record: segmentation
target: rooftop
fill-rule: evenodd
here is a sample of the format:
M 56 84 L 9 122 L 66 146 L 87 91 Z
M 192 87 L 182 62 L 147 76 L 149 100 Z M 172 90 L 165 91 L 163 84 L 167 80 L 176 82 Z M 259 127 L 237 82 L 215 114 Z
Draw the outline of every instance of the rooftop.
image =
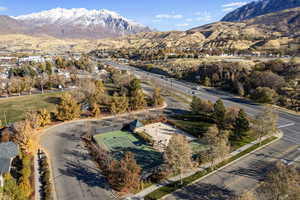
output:
M 10 159 L 16 157 L 18 155 L 19 151 L 18 145 L 12 142 L 7 142 L 5 143 L 0 143 L 0 159 Z

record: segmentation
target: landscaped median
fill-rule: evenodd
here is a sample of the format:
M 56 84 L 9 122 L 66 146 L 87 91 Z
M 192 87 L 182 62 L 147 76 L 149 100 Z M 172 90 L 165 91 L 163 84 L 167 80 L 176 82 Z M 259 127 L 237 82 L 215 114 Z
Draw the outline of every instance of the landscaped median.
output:
M 252 142 L 248 148 L 242 147 L 245 150 L 238 152 L 239 150 L 236 151 L 231 153 L 231 157 L 228 158 L 222 161 L 217 164 L 212 168 L 211 167 L 207 167 L 204 169 L 200 170 L 192 175 L 188 176 L 183 179 L 183 183 L 182 185 L 180 180 L 175 181 L 162 186 L 161 187 L 157 186 L 158 189 L 155 190 L 147 194 L 141 195 L 137 194 L 136 197 L 140 197 L 144 196 L 144 200 L 154 200 L 159 199 L 183 187 L 193 183 L 199 181 L 203 178 L 215 172 L 216 171 L 221 169 L 246 156 L 252 152 L 260 149 L 267 145 L 272 143 L 278 140 L 282 137 L 282 133 L 280 133 L 276 136 L 273 136 L 266 138 L 260 142 L 256 141 L 257 142 Z M 144 192 L 142 190 L 142 192 L 140 194 Z

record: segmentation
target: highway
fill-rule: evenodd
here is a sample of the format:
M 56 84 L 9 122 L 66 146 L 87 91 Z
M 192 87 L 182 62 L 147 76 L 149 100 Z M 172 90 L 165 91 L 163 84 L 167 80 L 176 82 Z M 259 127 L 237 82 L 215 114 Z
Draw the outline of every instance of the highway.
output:
M 278 127 L 283 131 L 284 135 L 282 139 L 275 143 L 254 153 L 216 173 L 196 183 L 177 191 L 166 197 L 167 200 L 180 199 L 196 199 L 203 200 L 214 199 L 223 200 L 227 199 L 232 195 L 255 189 L 266 173 L 271 162 L 280 160 L 288 164 L 293 164 L 300 168 L 299 159 L 300 161 L 300 116 L 291 114 L 281 111 L 277 111 L 279 116 Z M 194 84 L 167 78 L 163 76 L 143 71 L 130 66 L 118 64 L 108 60 L 106 63 L 107 64 L 120 69 L 128 70 L 142 78 L 149 79 L 153 82 L 169 89 L 190 95 L 195 95 L 201 98 L 214 102 L 218 99 L 222 99 L 227 107 L 236 107 L 243 108 L 251 117 L 262 111 L 263 106 L 255 104 L 247 100 L 242 99 L 228 93 L 211 88 L 207 88 L 201 87 L 197 90 L 193 89 L 199 86 Z

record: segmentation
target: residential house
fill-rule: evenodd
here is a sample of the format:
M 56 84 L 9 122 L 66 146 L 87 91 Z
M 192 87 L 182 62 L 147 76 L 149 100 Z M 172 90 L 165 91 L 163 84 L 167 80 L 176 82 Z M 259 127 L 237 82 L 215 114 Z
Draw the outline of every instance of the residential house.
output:
M 144 125 L 138 120 L 134 120 L 134 121 L 130 123 L 128 127 L 130 131 L 135 132 L 136 129 L 139 128 L 143 127 Z
M 7 142 L 5 143 L 0 143 L 0 187 L 3 187 L 4 185 L 4 180 L 3 175 L 10 172 L 11 167 L 11 163 L 14 158 L 19 154 L 19 149 L 18 145 L 12 142 Z

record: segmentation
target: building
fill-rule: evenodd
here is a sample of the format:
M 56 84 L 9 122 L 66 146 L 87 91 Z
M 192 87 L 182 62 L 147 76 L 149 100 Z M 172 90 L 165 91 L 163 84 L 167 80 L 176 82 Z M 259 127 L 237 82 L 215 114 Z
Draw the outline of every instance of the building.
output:
M 3 187 L 4 183 L 3 175 L 10 172 L 11 167 L 11 163 L 14 158 L 19 154 L 19 149 L 18 145 L 12 142 L 8 142 L 4 143 L 0 143 L 0 187 Z
M 27 56 L 29 57 L 19 58 L 19 63 L 28 62 L 32 62 L 41 63 L 45 62 L 45 59 L 43 57 L 39 56 Z
M 134 120 L 134 121 L 130 123 L 128 127 L 130 131 L 135 132 L 135 130 L 139 128 L 144 127 L 144 125 L 138 120 Z

